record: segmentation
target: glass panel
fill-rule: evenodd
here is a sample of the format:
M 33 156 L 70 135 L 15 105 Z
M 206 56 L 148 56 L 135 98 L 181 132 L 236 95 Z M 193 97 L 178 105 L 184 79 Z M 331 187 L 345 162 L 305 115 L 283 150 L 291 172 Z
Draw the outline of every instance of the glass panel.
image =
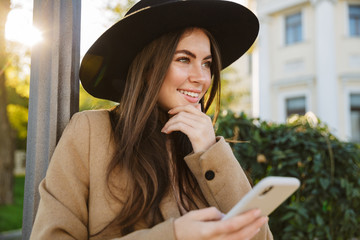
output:
M 360 94 L 351 94 L 350 96 L 350 100 L 351 118 L 351 127 L 352 141 L 360 143 Z
M 360 94 L 351 94 L 350 97 L 351 109 L 358 108 L 360 109 Z
M 350 36 L 360 36 L 360 5 L 350 5 L 349 8 L 349 22 L 350 32 Z
M 297 13 L 292 15 L 286 16 L 285 22 L 286 26 L 286 44 L 290 44 L 302 41 L 302 25 L 301 12 Z
M 360 142 L 360 111 L 351 111 L 351 127 L 352 141 L 356 142 Z
M 305 115 L 306 111 L 306 98 L 304 97 L 297 97 L 295 98 L 290 98 L 286 99 L 286 111 L 287 117 L 288 117 L 294 114 Z

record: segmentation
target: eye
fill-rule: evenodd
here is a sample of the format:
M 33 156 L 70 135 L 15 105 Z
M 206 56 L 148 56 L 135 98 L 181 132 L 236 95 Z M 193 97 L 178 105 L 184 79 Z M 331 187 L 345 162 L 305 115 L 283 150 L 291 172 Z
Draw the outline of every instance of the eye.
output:
M 206 68 L 211 68 L 212 64 L 212 61 L 207 61 L 203 63 L 202 66 L 204 66 Z
M 191 60 L 187 57 L 180 57 L 175 60 L 182 63 L 189 63 L 190 61 Z

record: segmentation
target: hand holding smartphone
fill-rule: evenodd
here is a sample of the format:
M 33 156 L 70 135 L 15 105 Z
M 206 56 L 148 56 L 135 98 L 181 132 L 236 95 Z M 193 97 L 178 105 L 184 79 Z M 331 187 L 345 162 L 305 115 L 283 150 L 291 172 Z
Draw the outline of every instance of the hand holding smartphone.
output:
M 249 210 L 257 208 L 261 210 L 261 216 L 267 216 L 272 212 L 293 193 L 297 190 L 300 185 L 300 181 L 296 178 L 290 177 L 277 177 L 271 176 L 263 179 L 236 204 L 221 220 L 225 220 Z

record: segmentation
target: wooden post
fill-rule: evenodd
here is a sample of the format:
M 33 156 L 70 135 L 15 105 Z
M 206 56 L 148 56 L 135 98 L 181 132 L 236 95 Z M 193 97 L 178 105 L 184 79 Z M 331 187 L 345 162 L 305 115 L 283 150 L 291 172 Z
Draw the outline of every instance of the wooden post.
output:
M 79 98 L 79 84 L 78 73 L 80 58 L 80 34 L 81 0 L 54 1 L 50 0 L 34 0 L 34 24 L 43 34 L 43 41 L 32 49 L 31 65 L 29 111 L 26 163 L 26 171 L 22 239 L 29 239 L 33 223 L 39 202 L 38 185 L 45 175 L 51 156 L 64 128 L 68 122 L 73 113 L 78 112 Z

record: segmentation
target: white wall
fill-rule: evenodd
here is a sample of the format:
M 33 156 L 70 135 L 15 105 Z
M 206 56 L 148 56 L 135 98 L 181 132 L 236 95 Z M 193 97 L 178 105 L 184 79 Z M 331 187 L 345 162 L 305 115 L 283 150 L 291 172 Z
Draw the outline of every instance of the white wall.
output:
M 286 98 L 301 95 L 306 96 L 307 102 L 306 108 L 321 117 L 322 121 L 329 123 L 335 134 L 344 139 L 348 139 L 351 134 L 350 127 L 350 114 L 349 97 L 351 93 L 360 92 L 360 37 L 349 37 L 348 8 L 349 3 L 360 4 L 360 0 L 257 0 L 257 11 L 263 32 L 259 37 L 258 49 L 253 51 L 259 55 L 254 57 L 255 65 L 260 71 L 254 74 L 253 97 L 257 97 L 259 104 L 253 99 L 253 113 L 263 119 L 281 122 L 285 121 L 285 113 L 284 106 Z M 284 20 L 286 15 L 298 12 L 302 12 L 303 28 L 303 41 L 289 46 L 284 43 L 285 36 L 285 25 Z M 333 37 L 324 37 L 323 33 Z

